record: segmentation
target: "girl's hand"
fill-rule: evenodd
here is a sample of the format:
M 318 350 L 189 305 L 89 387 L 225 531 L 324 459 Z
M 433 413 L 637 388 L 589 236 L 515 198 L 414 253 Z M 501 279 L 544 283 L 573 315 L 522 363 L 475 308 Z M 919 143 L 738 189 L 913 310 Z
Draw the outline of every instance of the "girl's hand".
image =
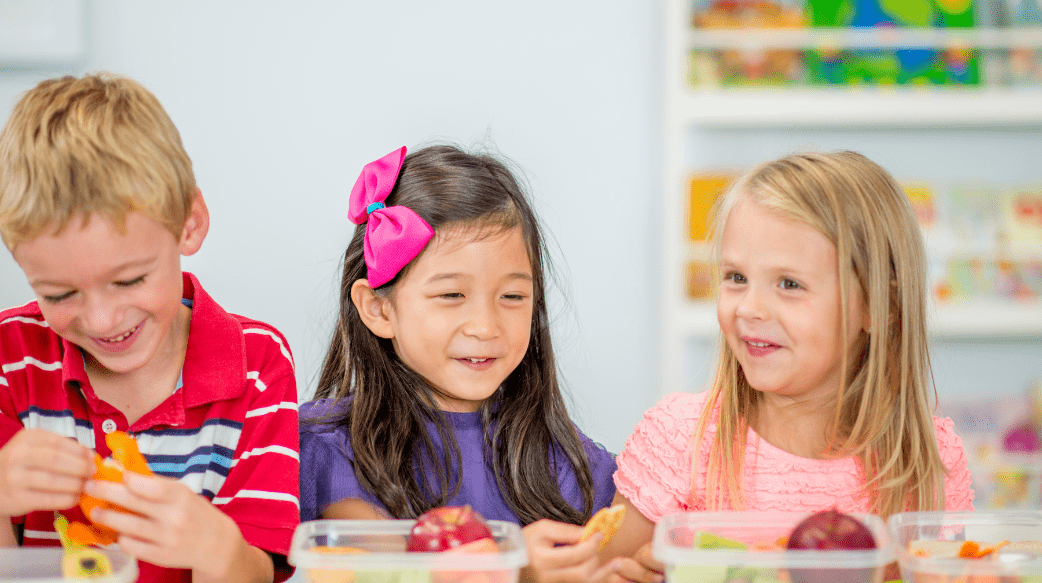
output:
M 531 524 L 521 530 L 529 551 L 529 564 L 522 572 L 521 581 L 539 583 L 619 583 L 627 581 L 635 581 L 643 583 L 660 583 L 663 579 L 659 573 L 649 570 L 632 558 L 616 558 L 603 565 L 596 554 L 602 537 L 599 532 L 583 542 L 578 542 L 583 527 L 544 519 Z
M 615 565 L 611 564 L 602 567 L 597 556 L 597 551 L 601 538 L 600 532 L 580 543 L 579 538 L 582 532 L 581 526 L 543 519 L 524 527 L 522 531 L 529 554 L 529 564 L 523 569 L 521 580 L 534 583 L 553 583 L 607 581 L 607 577 L 614 571 Z
M 664 565 L 652 556 L 652 543 L 650 542 L 641 546 L 631 559 L 622 560 L 616 574 L 617 579 L 611 581 L 620 581 L 646 583 L 661 583 L 664 579 Z
M 119 531 L 118 545 L 125 551 L 139 559 L 164 567 L 192 569 L 194 581 L 231 581 L 272 580 L 274 567 L 269 555 L 245 541 L 236 523 L 207 500 L 176 480 L 161 476 L 145 476 L 126 472 L 122 483 L 90 480 L 85 487 L 88 494 L 122 506 L 135 514 L 95 507 L 90 519 Z
M 23 515 L 35 510 L 62 510 L 75 506 L 86 481 L 90 479 L 95 469 L 91 451 L 74 440 L 42 429 L 25 429 L 17 432 L 0 450 L 0 515 L 9 517 Z

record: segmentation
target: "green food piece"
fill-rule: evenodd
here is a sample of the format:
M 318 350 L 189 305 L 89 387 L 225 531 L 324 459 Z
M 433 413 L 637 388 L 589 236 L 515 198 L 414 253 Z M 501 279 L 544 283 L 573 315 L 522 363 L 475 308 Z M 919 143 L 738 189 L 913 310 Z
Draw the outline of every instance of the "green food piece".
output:
M 733 549 L 746 550 L 746 545 L 740 542 L 707 532 L 699 531 L 694 532 L 693 547 L 704 549 Z
M 430 583 L 431 579 L 431 571 L 419 570 L 406 571 L 404 570 L 399 572 L 399 576 L 398 583 Z
M 354 583 L 398 583 L 398 572 L 378 571 L 356 571 L 354 574 Z
M 727 578 L 728 581 L 735 581 L 735 580 L 752 582 L 755 578 L 763 573 L 764 570 L 750 567 L 732 567 L 728 573 Z

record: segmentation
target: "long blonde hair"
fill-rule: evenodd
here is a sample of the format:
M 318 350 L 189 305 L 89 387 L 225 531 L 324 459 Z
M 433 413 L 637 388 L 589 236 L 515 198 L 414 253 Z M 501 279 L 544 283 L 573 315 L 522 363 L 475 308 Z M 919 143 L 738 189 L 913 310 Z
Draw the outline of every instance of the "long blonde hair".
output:
M 870 320 L 870 334 L 863 333 L 841 360 L 841 377 L 848 381 L 840 387 L 827 457 L 858 457 L 865 474 L 865 491 L 872 511 L 884 517 L 900 511 L 943 509 L 945 468 L 937 445 L 929 396 L 932 386 L 926 325 L 926 256 L 921 234 L 908 198 L 890 174 L 862 154 L 842 151 L 830 153 L 800 153 L 762 164 L 741 177 L 719 200 L 714 217 L 714 240 L 719 251 L 719 235 L 730 212 L 739 200 L 750 200 L 785 217 L 805 223 L 826 236 L 836 246 L 839 268 L 841 329 L 847 329 L 850 301 L 851 278 L 859 284 Z M 761 395 L 748 384 L 734 353 L 721 336 L 716 373 L 695 434 L 691 491 L 695 497 L 704 434 L 715 409 L 719 406 L 718 428 L 710 444 L 705 492 L 705 508 L 744 508 L 742 485 L 748 420 L 754 415 Z

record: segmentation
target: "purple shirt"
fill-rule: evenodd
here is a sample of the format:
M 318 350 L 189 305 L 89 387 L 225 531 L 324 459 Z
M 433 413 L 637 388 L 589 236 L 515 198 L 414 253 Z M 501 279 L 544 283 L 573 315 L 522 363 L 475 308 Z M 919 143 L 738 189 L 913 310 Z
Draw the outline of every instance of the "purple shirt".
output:
M 345 428 L 316 423 L 314 419 L 327 413 L 333 401 L 326 399 L 300 405 L 300 508 L 302 521 L 317 519 L 322 511 L 332 503 L 347 499 L 361 499 L 379 510 L 386 510 L 378 498 L 363 489 L 348 458 L 353 456 Z M 453 506 L 468 504 L 488 520 L 500 520 L 518 523 L 518 519 L 501 494 L 492 471 L 485 463 L 483 455 L 483 434 L 480 413 L 446 413 L 446 418 L 460 448 L 463 477 L 459 491 L 446 505 Z M 579 432 L 579 436 L 589 461 L 594 487 L 594 511 L 610 505 L 615 493 L 613 477 L 616 467 L 614 455 Z M 570 464 L 563 462 L 557 466 L 558 484 L 563 497 L 575 508 L 582 508 L 582 497 Z M 428 431 L 436 448 L 440 448 L 439 434 L 434 424 L 428 424 Z

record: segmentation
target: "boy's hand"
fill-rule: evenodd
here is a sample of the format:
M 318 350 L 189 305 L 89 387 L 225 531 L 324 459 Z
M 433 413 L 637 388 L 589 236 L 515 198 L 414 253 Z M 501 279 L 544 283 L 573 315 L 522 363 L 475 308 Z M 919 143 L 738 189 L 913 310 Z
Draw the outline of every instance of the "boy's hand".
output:
M 95 468 L 91 451 L 74 440 L 42 429 L 25 429 L 17 432 L 0 450 L 0 516 L 20 516 L 35 510 L 62 510 L 76 506 L 85 483 L 93 475 Z
M 192 569 L 194 581 L 272 581 L 274 568 L 269 555 L 245 542 L 236 523 L 207 500 L 176 480 L 161 476 L 145 476 L 125 472 L 123 483 L 117 483 L 91 480 L 86 486 L 86 493 L 126 508 L 137 514 L 132 514 L 101 508 L 94 509 L 90 518 L 120 532 L 118 543 L 122 549 L 139 559 L 164 567 Z

